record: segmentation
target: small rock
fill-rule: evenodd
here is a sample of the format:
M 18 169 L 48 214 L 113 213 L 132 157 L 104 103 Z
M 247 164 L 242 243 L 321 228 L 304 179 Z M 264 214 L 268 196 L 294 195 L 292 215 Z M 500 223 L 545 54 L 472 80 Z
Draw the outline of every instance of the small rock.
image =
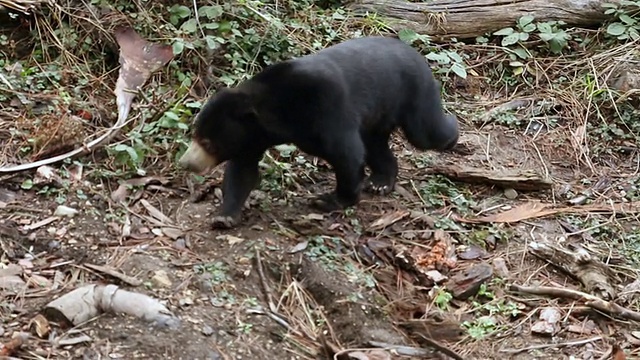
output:
M 597 329 L 597 325 L 591 320 L 589 320 L 584 323 L 576 324 L 572 324 L 567 327 L 567 331 L 574 333 L 587 335 L 595 333 Z
M 302 251 L 306 249 L 308 245 L 308 241 L 302 241 L 304 242 L 299 242 L 298 244 L 294 246 L 289 250 L 288 249 L 288 253 L 292 254 L 295 253 Z
M 493 269 L 496 275 L 499 277 L 504 279 L 509 277 L 509 271 L 507 265 L 506 267 L 506 262 L 503 258 L 499 257 L 497 257 L 492 261 Z
M 48 289 L 52 286 L 52 284 L 50 280 L 42 276 L 35 274 L 34 273 L 28 281 L 29 285 L 36 287 Z
M 516 199 L 518 195 L 517 191 L 511 188 L 504 190 L 504 194 L 506 198 L 512 200 Z
M 401 235 L 404 239 L 411 240 L 415 239 L 416 237 L 417 236 L 415 231 L 414 231 L 408 230 L 410 231 L 403 231 Z
M 183 239 L 179 239 L 174 242 L 174 248 L 178 249 L 183 250 L 187 248 L 186 243 L 187 242 Z
M 218 360 L 222 359 L 222 357 L 219 352 L 212 350 L 210 350 L 208 355 L 207 360 Z
M 227 241 L 229 245 L 234 245 L 240 243 L 244 241 L 244 239 L 239 237 L 234 236 L 232 235 L 225 234 L 217 236 L 216 235 L 216 240 Z
M 17 292 L 24 291 L 26 284 L 19 276 L 11 275 L 9 276 L 5 276 L 0 278 L 0 289 L 5 290 L 12 292 Z
M 488 255 L 486 251 L 478 246 L 474 245 L 470 245 L 465 249 L 462 250 L 458 255 L 459 258 L 465 260 L 472 260 L 485 257 Z
M 221 188 L 217 187 L 214 190 L 214 195 L 218 200 L 222 201 L 223 197 Z
M 215 331 L 211 326 L 205 325 L 204 326 L 202 330 L 202 334 L 208 337 L 208 336 L 212 336 L 215 332 Z
M 175 240 L 184 236 L 184 234 L 180 229 L 165 227 L 161 229 L 162 233 L 166 236 L 174 240 Z
M 193 305 L 194 302 L 192 298 L 188 297 L 184 297 L 186 298 L 181 298 L 179 301 L 179 305 L 182 306 L 186 306 Z
M 433 283 L 439 284 L 448 279 L 448 278 L 438 271 L 436 270 L 432 270 L 425 272 L 425 275 L 435 282 Z
M 485 242 L 491 249 L 495 249 L 497 244 L 497 238 L 493 235 L 488 235 L 485 240 Z
M 153 283 L 157 286 L 166 288 L 171 287 L 172 283 L 168 276 L 167 272 L 163 270 L 158 270 L 151 279 Z
M 452 294 L 454 298 L 461 300 L 467 299 L 467 298 L 476 294 L 482 284 L 491 278 L 493 274 L 493 270 L 491 266 L 485 263 L 479 263 L 457 274 L 448 280 L 445 286 Z
M 162 236 L 164 235 L 162 229 L 158 228 L 153 228 L 151 231 L 151 233 L 157 236 Z
M 64 216 L 71 217 L 75 216 L 78 212 L 76 209 L 62 205 L 59 205 L 54 212 L 53 216 Z
M 225 304 L 224 300 L 217 297 L 210 297 L 210 303 L 215 307 L 220 308 L 225 306 Z

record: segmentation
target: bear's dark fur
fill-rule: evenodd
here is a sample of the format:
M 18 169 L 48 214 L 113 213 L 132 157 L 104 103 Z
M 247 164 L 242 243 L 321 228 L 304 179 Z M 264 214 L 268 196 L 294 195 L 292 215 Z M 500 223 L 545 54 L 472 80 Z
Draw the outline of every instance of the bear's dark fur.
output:
M 366 37 L 349 40 L 312 54 L 272 65 L 235 88 L 223 89 L 207 101 L 195 119 L 191 146 L 179 161 L 181 166 L 193 172 L 204 173 L 223 162 L 228 161 L 222 186 L 223 200 L 219 214 L 214 220 L 214 227 L 232 227 L 239 221 L 244 203 L 259 181 L 258 163 L 267 149 L 277 144 L 292 143 L 305 152 L 325 160 L 332 166 L 337 182 L 335 191 L 314 198 L 313 204 L 318 210 L 331 211 L 355 205 L 363 188 L 376 193 L 387 194 L 393 190 L 398 170 L 397 161 L 388 144 L 389 136 L 397 127 L 401 127 L 409 142 L 420 150 L 448 150 L 456 144 L 459 136 L 459 127 L 456 117 L 443 113 L 439 86 L 423 56 L 399 39 L 383 37 Z M 365 182 L 365 165 L 369 166 L 371 174 Z

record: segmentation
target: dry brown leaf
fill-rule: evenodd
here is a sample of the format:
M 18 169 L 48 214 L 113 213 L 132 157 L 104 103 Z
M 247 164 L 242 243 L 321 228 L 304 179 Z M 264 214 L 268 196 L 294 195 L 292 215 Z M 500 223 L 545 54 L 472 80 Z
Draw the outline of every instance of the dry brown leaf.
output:
M 51 330 L 50 322 L 41 314 L 37 314 L 30 322 L 30 328 L 42 339 L 46 338 L 49 334 Z
M 504 212 L 473 219 L 467 219 L 456 217 L 456 220 L 471 223 L 513 223 L 525 220 L 564 213 L 578 214 L 585 213 L 611 213 L 615 212 L 626 213 L 640 213 L 640 202 L 619 203 L 607 204 L 592 204 L 576 206 L 571 206 L 555 207 L 553 204 L 536 201 L 532 201 L 517 206 Z
M 121 67 L 115 90 L 116 100 L 118 107 L 118 123 L 123 122 L 127 117 L 132 103 L 136 93 L 147 80 L 153 72 L 157 71 L 173 58 L 172 46 L 151 43 L 139 36 L 132 27 L 122 27 L 115 30 L 115 37 L 120 49 L 120 55 L 119 60 Z
M 612 348 L 612 354 L 611 359 L 614 360 L 626 360 L 626 356 L 624 352 L 620 346 L 616 343 L 615 343 Z
M 154 177 L 148 176 L 150 177 L 145 177 L 129 179 L 120 183 L 119 187 L 111 193 L 111 197 L 113 201 L 118 202 L 124 201 L 129 195 L 130 189 L 134 187 L 151 185 L 157 183 L 164 185 L 169 181 L 165 178 Z
M 152 217 L 161 222 L 169 225 L 173 224 L 173 220 L 164 214 L 159 210 L 152 205 L 146 200 L 141 198 L 140 202 L 145 208 Z
M 410 214 L 410 212 L 406 210 L 400 210 L 385 215 L 381 217 L 376 220 L 370 225 L 368 230 L 371 231 L 382 229 L 395 223 L 399 221 L 404 218 Z

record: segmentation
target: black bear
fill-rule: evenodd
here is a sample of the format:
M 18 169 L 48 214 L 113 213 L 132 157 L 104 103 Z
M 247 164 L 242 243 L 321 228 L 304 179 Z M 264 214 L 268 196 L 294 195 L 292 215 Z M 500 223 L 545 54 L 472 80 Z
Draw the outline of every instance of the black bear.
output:
M 204 104 L 193 123 L 191 144 L 178 163 L 189 171 L 202 174 L 227 161 L 222 187 L 223 200 L 220 211 L 213 221 L 213 228 L 231 228 L 239 222 L 246 199 L 259 182 L 258 164 L 266 150 L 278 144 L 292 143 L 305 152 L 329 162 L 335 174 L 336 186 L 334 191 L 315 197 L 311 205 L 321 211 L 328 212 L 352 206 L 359 201 L 361 190 L 387 195 L 394 189 L 398 168 L 397 161 L 388 144 L 390 135 L 397 127 L 401 128 L 410 143 L 420 150 L 447 150 L 456 145 L 459 135 L 457 117 L 443 113 L 439 85 L 424 57 L 409 45 L 396 38 L 372 36 L 348 40 L 313 54 L 270 65 L 250 79 L 235 87 L 221 90 Z M 369 166 L 371 175 L 365 178 L 365 165 Z

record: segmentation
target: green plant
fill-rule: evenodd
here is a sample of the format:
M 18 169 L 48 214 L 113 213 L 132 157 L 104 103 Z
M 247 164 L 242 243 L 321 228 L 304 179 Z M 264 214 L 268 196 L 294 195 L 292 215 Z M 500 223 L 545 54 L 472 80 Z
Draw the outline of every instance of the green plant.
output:
M 434 299 L 434 303 L 442 310 L 447 310 L 449 309 L 449 305 L 453 297 L 451 293 L 445 289 L 436 286 L 433 290 L 437 289 L 437 291 Z
M 431 45 L 429 37 L 425 35 L 418 34 L 412 30 L 408 29 L 405 29 L 398 32 L 398 37 L 403 41 L 411 45 L 418 43 L 420 51 L 427 54 L 425 56 L 428 60 L 435 61 L 437 64 L 435 72 L 439 74 L 443 74 L 447 75 L 452 72 L 463 79 L 467 77 L 467 72 L 466 65 L 462 56 L 455 51 L 451 50 L 439 50 Z
M 607 15 L 615 15 L 618 21 L 614 21 L 609 24 L 606 29 L 607 34 L 620 40 L 636 40 L 640 38 L 640 25 L 636 17 L 640 14 L 640 1 L 635 1 L 623 0 L 618 3 L 605 3 L 601 5 L 606 9 L 604 13 Z
M 529 40 L 532 35 L 536 35 L 539 39 L 545 43 L 551 53 L 556 54 L 561 54 L 564 49 L 568 46 L 568 42 L 572 37 L 561 28 L 565 23 L 561 21 L 537 22 L 534 23 L 534 16 L 526 15 L 518 19 L 515 27 L 509 27 L 501 29 L 493 33 L 493 35 L 501 37 L 501 44 L 508 53 L 511 60 L 509 66 L 513 68 L 514 75 L 518 75 L 524 73 L 526 69 L 526 65 L 520 60 L 529 60 L 532 56 L 531 50 L 524 46 L 522 43 Z M 481 42 L 486 41 L 486 39 L 482 37 L 476 40 Z
M 443 207 L 447 205 L 447 202 L 456 206 L 459 211 L 468 211 L 475 203 L 469 193 L 461 191 L 457 188 L 453 182 L 446 177 L 440 175 L 436 175 L 428 178 L 426 181 L 422 183 L 419 189 L 422 198 L 427 206 L 434 207 Z

